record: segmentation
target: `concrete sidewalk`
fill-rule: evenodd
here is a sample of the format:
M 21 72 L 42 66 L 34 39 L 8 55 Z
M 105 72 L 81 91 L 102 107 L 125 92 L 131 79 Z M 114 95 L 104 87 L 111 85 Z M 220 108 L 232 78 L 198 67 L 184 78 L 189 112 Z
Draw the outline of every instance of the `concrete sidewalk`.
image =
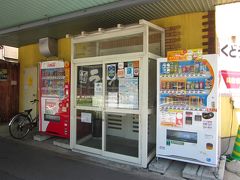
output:
M 130 173 L 126 171 L 121 171 L 117 169 L 111 169 L 97 163 L 93 164 L 88 161 L 81 161 L 70 158 L 65 155 L 64 154 L 42 149 L 34 146 L 29 145 L 25 145 L 19 142 L 13 141 L 9 141 L 8 139 L 0 137 L 0 179 L 3 180 L 69 180 L 80 180 L 78 179 L 87 180 L 121 180 L 125 179 L 138 180 L 145 180 L 146 177 L 136 173 Z M 155 178 L 147 177 L 147 179 L 153 179 Z M 161 180 L 162 178 L 158 178 Z
M 30 133 L 25 139 L 21 140 L 16 140 L 14 139 L 9 135 L 7 123 L 3 125 L 0 125 L 0 137 L 2 137 L 10 141 L 14 141 L 21 144 L 33 146 L 42 149 L 49 150 L 58 154 L 65 157 L 67 159 L 75 160 L 76 161 L 89 163 L 93 165 L 99 166 L 103 166 L 109 169 L 115 170 L 121 172 L 125 172 L 132 175 L 136 175 L 137 174 L 147 179 L 180 179 L 184 179 L 182 176 L 182 171 L 186 165 L 186 163 L 176 162 L 174 162 L 174 165 L 169 168 L 167 173 L 165 175 L 161 175 L 160 173 L 151 172 L 147 169 L 143 169 L 143 168 L 125 164 L 122 164 L 117 162 L 106 160 L 104 159 L 73 152 L 70 150 L 54 145 L 53 144 L 54 141 L 59 140 L 59 138 L 53 137 L 47 140 L 41 142 L 35 141 L 33 140 L 33 136 L 37 133 L 37 129 L 35 129 L 35 131 Z M 240 180 L 240 177 L 235 174 L 225 170 L 224 176 L 224 180 Z M 226 146 L 227 141 L 223 142 L 223 146 Z M 229 151 L 231 151 L 231 147 L 230 146 Z M 234 142 L 234 138 L 232 141 Z
M 40 141 L 35 141 L 34 142 L 33 137 L 37 132 L 38 131 L 32 132 L 27 136 L 27 137 L 22 140 L 16 140 L 11 137 L 8 131 L 8 126 L 6 125 L 0 125 L 0 138 L 2 138 L 6 140 L 7 141 L 12 142 L 23 145 L 27 147 L 33 147 L 41 150 L 46 151 L 46 150 L 53 153 L 58 156 L 63 157 L 67 160 L 66 161 L 70 160 L 71 161 L 75 161 L 79 163 L 83 163 L 98 167 L 103 167 L 113 171 L 116 172 L 127 174 L 131 176 L 136 176 L 140 179 L 159 180 L 165 179 L 167 180 L 171 180 L 171 178 L 168 178 L 164 177 L 157 173 L 149 172 L 148 169 L 143 169 L 143 168 L 111 161 L 104 159 L 96 157 L 86 155 L 79 153 L 74 152 L 68 149 L 63 148 L 53 145 L 53 141 L 60 138 L 53 137 L 45 141 L 39 142 Z

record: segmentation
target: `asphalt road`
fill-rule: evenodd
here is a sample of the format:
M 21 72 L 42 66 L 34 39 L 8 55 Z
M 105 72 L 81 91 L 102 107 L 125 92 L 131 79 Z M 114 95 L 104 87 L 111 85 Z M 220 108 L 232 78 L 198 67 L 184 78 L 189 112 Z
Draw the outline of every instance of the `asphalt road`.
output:
M 0 138 L 0 180 L 69 180 L 122 180 L 139 180 L 148 179 L 148 178 L 137 175 L 130 174 L 125 172 L 114 170 L 90 163 L 78 161 L 64 157 L 64 155 L 32 146 L 2 138 Z

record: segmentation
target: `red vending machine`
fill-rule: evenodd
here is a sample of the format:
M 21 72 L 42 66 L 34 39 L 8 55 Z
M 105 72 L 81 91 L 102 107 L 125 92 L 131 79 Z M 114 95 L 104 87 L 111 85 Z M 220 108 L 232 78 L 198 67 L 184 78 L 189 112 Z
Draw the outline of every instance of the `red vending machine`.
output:
M 65 138 L 70 138 L 70 63 L 66 61 L 47 61 L 40 63 L 40 78 L 39 82 L 40 94 L 40 98 L 39 127 L 39 131 L 50 135 L 59 136 Z

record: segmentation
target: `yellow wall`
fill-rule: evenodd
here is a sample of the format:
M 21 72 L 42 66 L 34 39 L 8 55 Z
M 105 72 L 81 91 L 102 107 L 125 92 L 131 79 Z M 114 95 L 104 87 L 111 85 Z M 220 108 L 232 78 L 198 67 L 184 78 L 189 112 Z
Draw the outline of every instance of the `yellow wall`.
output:
M 238 128 L 238 119 L 237 114 L 240 113 L 240 110 L 238 109 L 234 109 L 232 105 L 231 99 L 230 97 L 226 97 L 222 96 L 221 99 L 221 122 L 222 120 L 221 126 L 221 136 L 223 137 L 236 136 Z M 230 130 L 232 129 L 232 131 Z M 231 127 L 232 125 L 232 128 Z
M 154 20 L 150 21 L 153 23 L 158 25 L 162 27 L 167 27 L 171 26 L 180 25 L 181 27 L 181 49 L 198 48 L 202 48 L 202 16 L 207 14 L 205 13 L 194 13 L 190 14 L 186 14 L 175 16 Z M 40 55 L 37 44 L 31 44 L 33 45 L 24 46 L 19 49 L 20 69 L 20 110 L 23 110 L 23 71 L 25 67 L 37 66 L 37 63 L 42 60 L 46 60 L 47 59 Z M 221 133 L 222 137 L 226 137 L 230 135 L 230 128 L 232 119 L 232 107 L 230 103 L 230 99 L 227 97 L 222 97 L 221 100 Z M 63 59 L 69 61 L 71 60 L 71 48 L 70 39 L 65 38 L 58 40 L 58 53 L 59 59 Z M 235 135 L 237 131 L 237 121 L 234 114 L 232 133 L 231 135 Z
M 179 15 L 160 19 L 154 20 L 151 21 L 151 22 L 164 28 L 172 26 L 180 25 L 181 27 L 181 49 L 202 48 L 202 44 L 203 40 L 202 39 L 202 35 L 204 35 L 202 32 L 202 16 L 206 15 L 207 14 L 202 12 L 200 13 L 196 13 Z M 225 137 L 234 136 L 236 135 L 238 126 L 238 122 L 236 117 L 236 113 L 240 111 L 238 110 L 234 110 L 232 109 L 232 105 L 230 102 L 230 98 L 228 97 L 221 97 L 221 137 Z M 230 132 L 231 127 L 231 123 L 233 123 L 232 126 L 232 132 Z
M 186 14 L 168 17 L 155 20 L 152 20 L 151 22 L 164 28 L 172 26 L 180 25 L 181 27 L 181 40 L 180 45 L 181 43 L 181 49 L 202 48 L 202 34 L 203 36 L 202 29 L 202 16 L 207 14 L 203 12 L 199 12 L 201 13 L 196 13 Z
M 44 57 L 40 54 L 38 44 L 34 44 L 25 46 L 19 48 L 19 52 L 20 72 L 20 89 L 19 110 L 22 111 L 23 111 L 24 97 L 23 95 L 24 91 L 24 69 L 30 67 L 36 67 L 38 66 L 38 62 L 45 60 L 63 59 L 63 60 L 67 61 L 71 61 L 71 46 L 70 39 L 65 38 L 63 39 L 59 39 L 58 42 L 58 59 L 57 57 L 53 58 L 48 58 Z

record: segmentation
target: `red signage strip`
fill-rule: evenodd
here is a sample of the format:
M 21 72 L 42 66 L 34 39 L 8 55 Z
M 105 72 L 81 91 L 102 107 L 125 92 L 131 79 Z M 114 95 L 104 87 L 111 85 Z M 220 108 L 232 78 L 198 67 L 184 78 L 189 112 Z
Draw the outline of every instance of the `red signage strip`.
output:
M 221 70 L 221 74 L 223 78 L 227 88 L 229 89 L 233 89 L 240 88 L 240 72 L 233 71 Z

